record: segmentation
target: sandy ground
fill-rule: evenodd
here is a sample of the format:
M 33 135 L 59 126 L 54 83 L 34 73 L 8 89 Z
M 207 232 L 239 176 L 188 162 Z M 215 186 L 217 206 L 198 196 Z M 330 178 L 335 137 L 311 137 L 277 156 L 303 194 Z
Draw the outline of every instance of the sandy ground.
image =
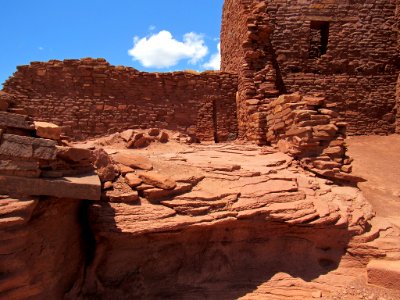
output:
M 388 136 L 369 136 L 351 137 L 347 140 L 350 157 L 354 158 L 353 167 L 353 173 L 366 179 L 366 182 L 359 183 L 359 187 L 372 205 L 378 216 L 390 218 L 392 223 L 400 227 L 400 135 L 392 135 Z

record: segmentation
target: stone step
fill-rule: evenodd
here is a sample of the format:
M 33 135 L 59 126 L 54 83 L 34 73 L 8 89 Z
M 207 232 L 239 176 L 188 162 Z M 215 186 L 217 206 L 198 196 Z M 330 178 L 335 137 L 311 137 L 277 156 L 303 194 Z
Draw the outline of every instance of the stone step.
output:
M 0 194 L 35 196 L 53 196 L 59 198 L 91 200 L 100 200 L 101 192 L 101 184 L 97 174 L 90 174 L 77 177 L 62 177 L 54 179 L 40 178 L 30 178 L 11 176 L 0 176 Z

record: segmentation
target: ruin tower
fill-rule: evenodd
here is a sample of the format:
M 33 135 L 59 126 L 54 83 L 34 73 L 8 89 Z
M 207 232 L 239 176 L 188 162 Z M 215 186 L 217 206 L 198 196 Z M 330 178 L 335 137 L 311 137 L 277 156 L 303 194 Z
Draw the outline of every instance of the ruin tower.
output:
M 389 134 L 396 131 L 396 124 L 400 124 L 396 106 L 396 97 L 399 93 L 396 84 L 400 68 L 399 60 L 399 0 L 295 0 L 289 1 L 269 0 L 225 0 L 221 36 L 222 70 L 237 72 L 239 76 L 239 86 L 237 95 L 239 136 L 255 141 L 261 144 L 265 142 L 265 133 L 268 128 L 263 111 L 263 105 L 270 103 L 278 94 L 295 92 L 323 94 L 328 101 L 328 106 L 339 113 L 341 119 L 349 124 L 347 131 L 350 135 L 367 134 Z

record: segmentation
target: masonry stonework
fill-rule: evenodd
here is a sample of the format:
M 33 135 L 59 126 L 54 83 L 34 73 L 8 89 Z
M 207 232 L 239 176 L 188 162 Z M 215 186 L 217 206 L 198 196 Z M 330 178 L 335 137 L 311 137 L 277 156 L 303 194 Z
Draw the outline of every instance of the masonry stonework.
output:
M 204 72 L 144 73 L 128 67 L 114 66 L 102 59 L 84 59 L 78 60 L 50 61 L 46 63 L 34 62 L 27 66 L 20 66 L 15 74 L 4 85 L 4 90 L 17 98 L 13 103 L 13 109 L 23 109 L 37 120 L 49 121 L 61 126 L 65 134 L 76 139 L 82 139 L 120 131 L 130 128 L 136 129 L 156 127 L 177 130 L 192 134 L 203 140 L 225 141 L 235 139 L 237 134 L 235 93 L 237 88 L 236 74 L 224 72 Z
M 362 134 L 389 134 L 395 132 L 396 116 L 396 82 L 399 70 L 399 48 L 398 35 L 399 5 L 398 1 L 384 0 L 365 1 L 303 0 L 284 1 L 276 0 L 268 1 L 260 0 L 226 0 L 224 6 L 223 21 L 221 34 L 222 70 L 237 72 L 239 76 L 238 111 L 239 134 L 259 143 L 265 142 L 264 134 L 268 125 L 263 120 L 259 107 L 270 102 L 275 96 L 276 92 L 285 93 L 295 92 L 324 94 L 327 100 L 327 106 L 339 113 L 342 120 L 349 123 L 348 133 L 353 135 Z M 250 99 L 253 106 L 256 101 L 251 99 L 257 99 L 257 107 L 242 117 L 240 112 L 248 107 L 247 103 Z M 248 124 L 249 119 L 257 120 L 255 128 Z M 241 59 L 231 59 L 241 53 Z

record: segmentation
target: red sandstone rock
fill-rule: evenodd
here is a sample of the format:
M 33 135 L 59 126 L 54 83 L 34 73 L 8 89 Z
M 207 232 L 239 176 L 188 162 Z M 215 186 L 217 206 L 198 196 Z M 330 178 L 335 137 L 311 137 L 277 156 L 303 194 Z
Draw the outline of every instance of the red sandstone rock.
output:
M 45 139 L 22 136 L 10 134 L 3 134 L 2 139 L 0 146 L 0 155 L 11 156 L 27 159 L 33 159 L 54 160 L 56 157 L 56 142 L 49 140 Z
M 171 190 L 175 188 L 176 186 L 176 182 L 170 178 L 159 173 L 153 172 L 145 172 L 147 173 L 143 173 L 139 174 L 139 178 L 143 180 L 144 183 L 166 190 Z
M 0 160 L 0 174 L 5 175 L 17 176 L 30 177 L 39 177 L 41 173 L 39 162 L 35 161 L 12 160 L 10 159 L 4 159 Z
M 169 139 L 169 135 L 164 131 L 162 131 L 160 137 L 159 136 L 159 141 L 162 143 L 167 143 Z
M 36 131 L 37 136 L 39 137 L 46 138 L 54 140 L 60 140 L 61 131 L 60 127 L 52 123 L 35 121 L 34 124 Z
M 142 179 L 137 176 L 136 174 L 132 173 L 128 173 L 127 175 L 126 173 L 125 179 L 126 183 L 132 188 L 137 186 L 141 184 L 142 183 Z
M 115 179 L 118 173 L 111 160 L 111 159 L 106 152 L 102 149 L 98 149 L 93 152 L 94 156 L 94 166 L 96 169 L 98 175 L 99 175 L 101 182 L 112 181 Z
M 100 200 L 101 186 L 99 179 L 96 175 L 90 175 L 78 177 L 65 177 L 54 179 L 30 178 L 0 175 L 0 194 L 17 195 L 40 196 L 40 195 L 74 199 Z
M 135 169 L 150 170 L 152 170 L 153 166 L 150 160 L 144 156 L 132 154 L 118 153 L 114 155 L 113 156 L 113 160 L 116 162 Z
M 127 142 L 130 141 L 134 133 L 134 130 L 130 129 L 123 131 L 120 135 L 123 140 Z
M 71 162 L 90 161 L 92 158 L 92 151 L 88 149 L 83 148 L 65 147 L 57 147 L 57 157 L 59 157 L 63 159 Z
M 122 193 L 117 191 L 112 190 L 106 192 L 106 196 L 108 197 L 110 202 L 127 203 L 132 203 L 138 201 L 139 198 L 138 193 L 137 191 L 123 192 Z
M 0 111 L 0 126 L 3 127 L 10 127 L 14 128 L 30 130 L 34 130 L 34 125 L 26 115 L 23 115 L 12 113 Z
M 152 202 L 158 202 L 167 198 L 190 192 L 193 186 L 191 184 L 187 183 L 178 183 L 175 188 L 171 189 L 153 188 L 154 187 L 148 188 L 143 190 L 143 194 L 145 198 Z
M 149 136 L 154 136 L 154 137 L 159 135 L 160 134 L 160 130 L 157 128 L 153 128 L 149 130 L 148 133 Z
M 134 172 L 134 171 L 135 170 L 130 167 L 126 166 L 122 164 L 119 164 L 118 167 L 121 174 L 122 175 L 126 175 L 126 174 Z
M 8 100 L 7 102 L 5 99 L 1 99 L 0 97 L 0 111 L 7 111 L 9 106 Z

